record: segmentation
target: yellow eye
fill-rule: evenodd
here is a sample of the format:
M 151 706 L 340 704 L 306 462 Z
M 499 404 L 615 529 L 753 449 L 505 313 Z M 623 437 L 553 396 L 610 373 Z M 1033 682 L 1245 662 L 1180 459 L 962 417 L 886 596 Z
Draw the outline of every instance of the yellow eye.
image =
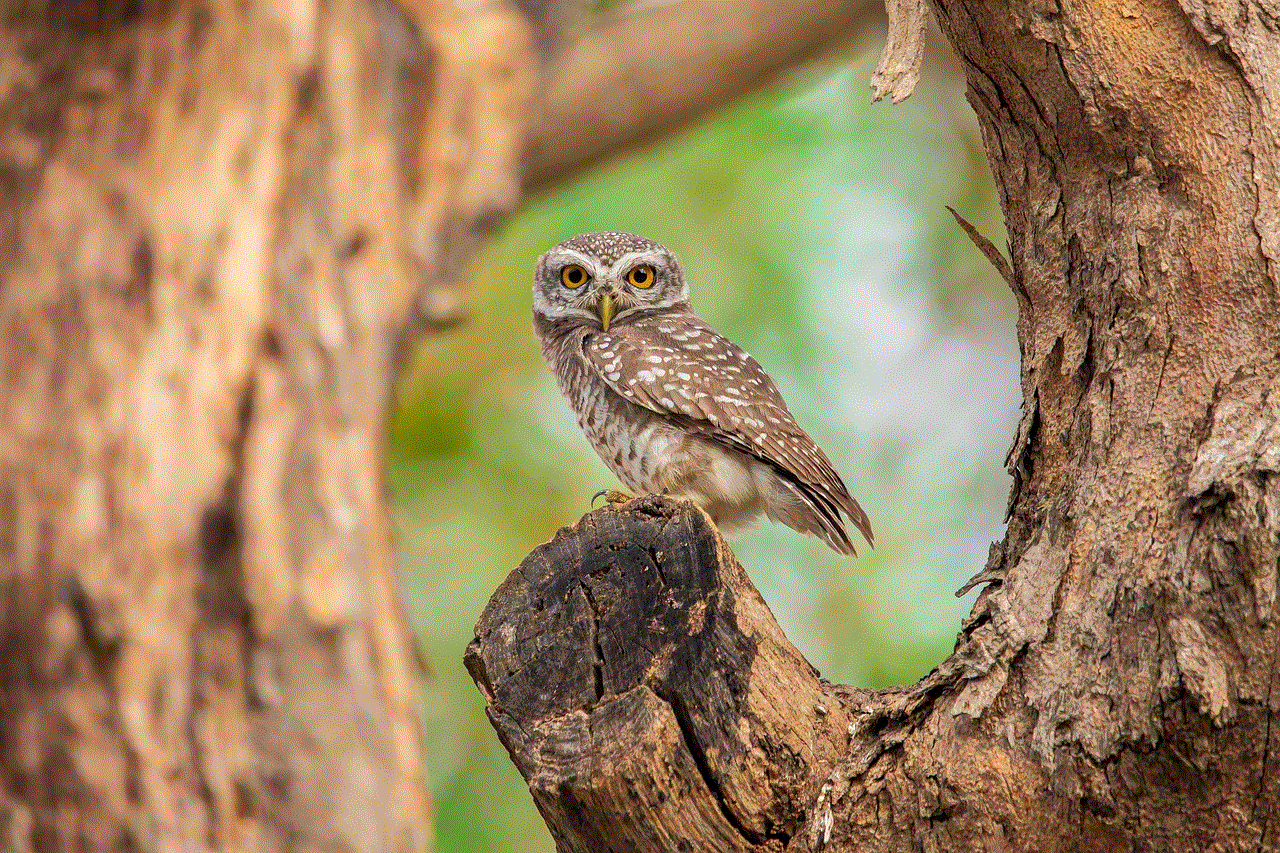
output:
M 626 275 L 626 281 L 631 285 L 638 288 L 646 289 L 652 286 L 655 280 L 655 272 L 653 267 L 649 265 L 640 265 L 630 269 Z
M 563 285 L 568 288 L 573 289 L 580 287 L 588 281 L 589 275 L 584 268 L 576 264 L 570 264 L 562 268 L 560 274 L 560 279 Z

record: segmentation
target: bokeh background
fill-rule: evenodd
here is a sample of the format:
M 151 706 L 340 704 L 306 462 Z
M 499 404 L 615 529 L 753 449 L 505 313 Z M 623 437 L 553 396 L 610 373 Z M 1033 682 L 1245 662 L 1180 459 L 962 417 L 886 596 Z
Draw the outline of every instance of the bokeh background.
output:
M 487 597 L 530 550 L 587 511 L 592 493 L 617 484 L 581 435 L 539 354 L 530 326 L 530 278 L 535 257 L 562 239 L 588 230 L 623 229 L 659 240 L 680 255 L 690 279 L 695 307 L 708 322 L 755 355 L 774 377 L 799 420 L 826 450 L 873 522 L 877 546 L 854 559 L 840 558 L 816 541 L 766 523 L 730 543 L 793 642 L 832 681 L 875 687 L 916 681 L 949 652 L 970 602 L 952 594 L 984 564 L 989 543 L 1000 538 L 1009 482 L 1003 463 L 1020 407 L 1014 298 L 944 209 L 949 204 L 1001 247 L 1004 228 L 961 79 L 942 51 L 930 51 L 917 93 L 901 105 L 870 104 L 867 84 L 878 44 L 806 69 L 670 140 L 527 202 L 469 269 L 465 321 L 420 340 L 403 377 L 390 430 L 391 472 L 407 605 L 427 671 L 423 734 L 441 851 L 550 851 L 554 847 L 523 783 L 484 717 L 483 702 L 460 662 Z

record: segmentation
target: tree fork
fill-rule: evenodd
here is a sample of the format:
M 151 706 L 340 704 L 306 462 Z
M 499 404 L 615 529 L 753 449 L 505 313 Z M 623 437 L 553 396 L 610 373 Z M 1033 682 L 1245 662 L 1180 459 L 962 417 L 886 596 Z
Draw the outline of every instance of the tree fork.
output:
M 533 554 L 503 585 L 482 618 L 467 658 L 500 732 L 562 849 L 661 849 L 681 839 L 703 849 L 923 850 L 928 849 L 1117 850 L 1279 849 L 1277 572 L 1280 567 L 1280 31 L 1274 8 L 1246 1 L 1230 13 L 1196 2 L 1031 4 L 939 1 L 938 21 L 961 57 L 1006 216 L 1022 353 L 1023 415 L 1008 462 L 1015 478 L 1007 535 L 977 579 L 984 587 L 950 657 L 918 685 L 878 693 L 826 686 L 780 635 L 729 553 L 695 512 L 646 499 L 593 514 Z

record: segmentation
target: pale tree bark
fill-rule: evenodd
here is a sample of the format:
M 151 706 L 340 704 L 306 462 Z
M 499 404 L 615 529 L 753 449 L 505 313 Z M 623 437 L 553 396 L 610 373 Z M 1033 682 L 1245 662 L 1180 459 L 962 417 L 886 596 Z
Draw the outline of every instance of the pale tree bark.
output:
M 419 851 L 431 846 L 416 713 L 417 677 L 397 590 L 385 497 L 383 431 L 399 350 L 412 329 L 459 320 L 458 271 L 475 246 L 519 198 L 530 116 L 539 115 L 545 52 L 572 49 L 570 3 L 404 1 L 70 3 L 0 3 L 0 757 L 0 851 L 274 850 Z M 766 50 L 707 54 L 708 68 L 733 61 L 744 78 L 757 81 L 831 43 L 797 30 Z M 575 144 L 593 161 L 620 147 L 615 138 L 583 132 Z M 666 113 L 638 111 L 650 136 L 676 124 Z M 699 108 L 710 109 L 722 93 L 700 95 Z
M 398 340 L 419 305 L 429 317 L 443 309 L 434 298 L 486 224 L 517 199 L 521 124 L 534 83 L 530 23 L 516 10 L 497 3 L 468 12 L 408 10 L 384 2 L 105 4 L 6 4 L 0 36 L 0 199 L 4 288 L 0 312 L 0 549 L 3 571 L 0 737 L 0 808 L 8 847 L 47 850 L 329 849 L 410 852 L 428 847 L 426 801 L 416 713 L 417 680 L 390 551 L 382 440 Z
M 562 850 L 785 850 L 1280 850 L 1280 797 L 1277 584 L 1280 553 L 1280 11 L 1269 2 L 1015 4 L 937 0 L 937 18 L 962 61 L 1005 212 L 1022 355 L 1023 415 L 1008 462 L 1015 479 L 1007 534 L 974 581 L 983 588 L 950 656 L 919 684 L 876 693 L 826 685 L 784 639 L 724 545 L 690 507 L 647 499 L 596 513 L 531 555 L 498 591 L 480 622 L 467 658 L 494 721 Z

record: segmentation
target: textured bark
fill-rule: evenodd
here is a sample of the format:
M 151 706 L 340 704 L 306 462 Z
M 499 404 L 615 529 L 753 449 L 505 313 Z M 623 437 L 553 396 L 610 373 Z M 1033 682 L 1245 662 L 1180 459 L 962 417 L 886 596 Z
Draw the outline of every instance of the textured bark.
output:
M 0 820 L 4 850 L 280 850 L 419 851 L 430 845 L 416 713 L 416 673 L 397 594 L 388 530 L 382 438 L 397 343 L 418 306 L 429 320 L 450 312 L 443 286 L 483 229 L 516 201 L 522 120 L 534 74 L 526 18 L 500 3 L 410 17 L 389 2 L 193 3 L 4 5 L 0 18 L 0 501 Z
M 659 849 L 678 834 L 695 849 L 963 850 L 1280 850 L 1280 770 L 1275 759 L 1280 547 L 1280 12 L 1269 3 L 1008 3 L 937 1 L 938 21 L 961 56 L 1006 215 L 1023 361 L 1024 412 L 1008 462 L 1015 476 L 1007 535 L 974 582 L 985 585 L 950 657 L 918 685 L 872 694 L 824 687 L 780 637 L 730 557 L 695 516 L 645 501 L 597 514 L 532 555 L 501 589 L 480 622 L 469 658 L 501 734 L 563 849 Z M 617 721 L 624 702 L 637 716 Z
M 489 703 L 489 716 L 524 777 L 562 850 L 687 849 L 746 850 L 763 840 L 791 835 L 813 798 L 805 788 L 842 753 L 848 721 L 830 687 L 787 641 L 774 618 L 704 514 L 691 505 L 649 495 L 619 509 L 603 508 L 532 553 L 497 591 L 482 617 L 465 661 Z

